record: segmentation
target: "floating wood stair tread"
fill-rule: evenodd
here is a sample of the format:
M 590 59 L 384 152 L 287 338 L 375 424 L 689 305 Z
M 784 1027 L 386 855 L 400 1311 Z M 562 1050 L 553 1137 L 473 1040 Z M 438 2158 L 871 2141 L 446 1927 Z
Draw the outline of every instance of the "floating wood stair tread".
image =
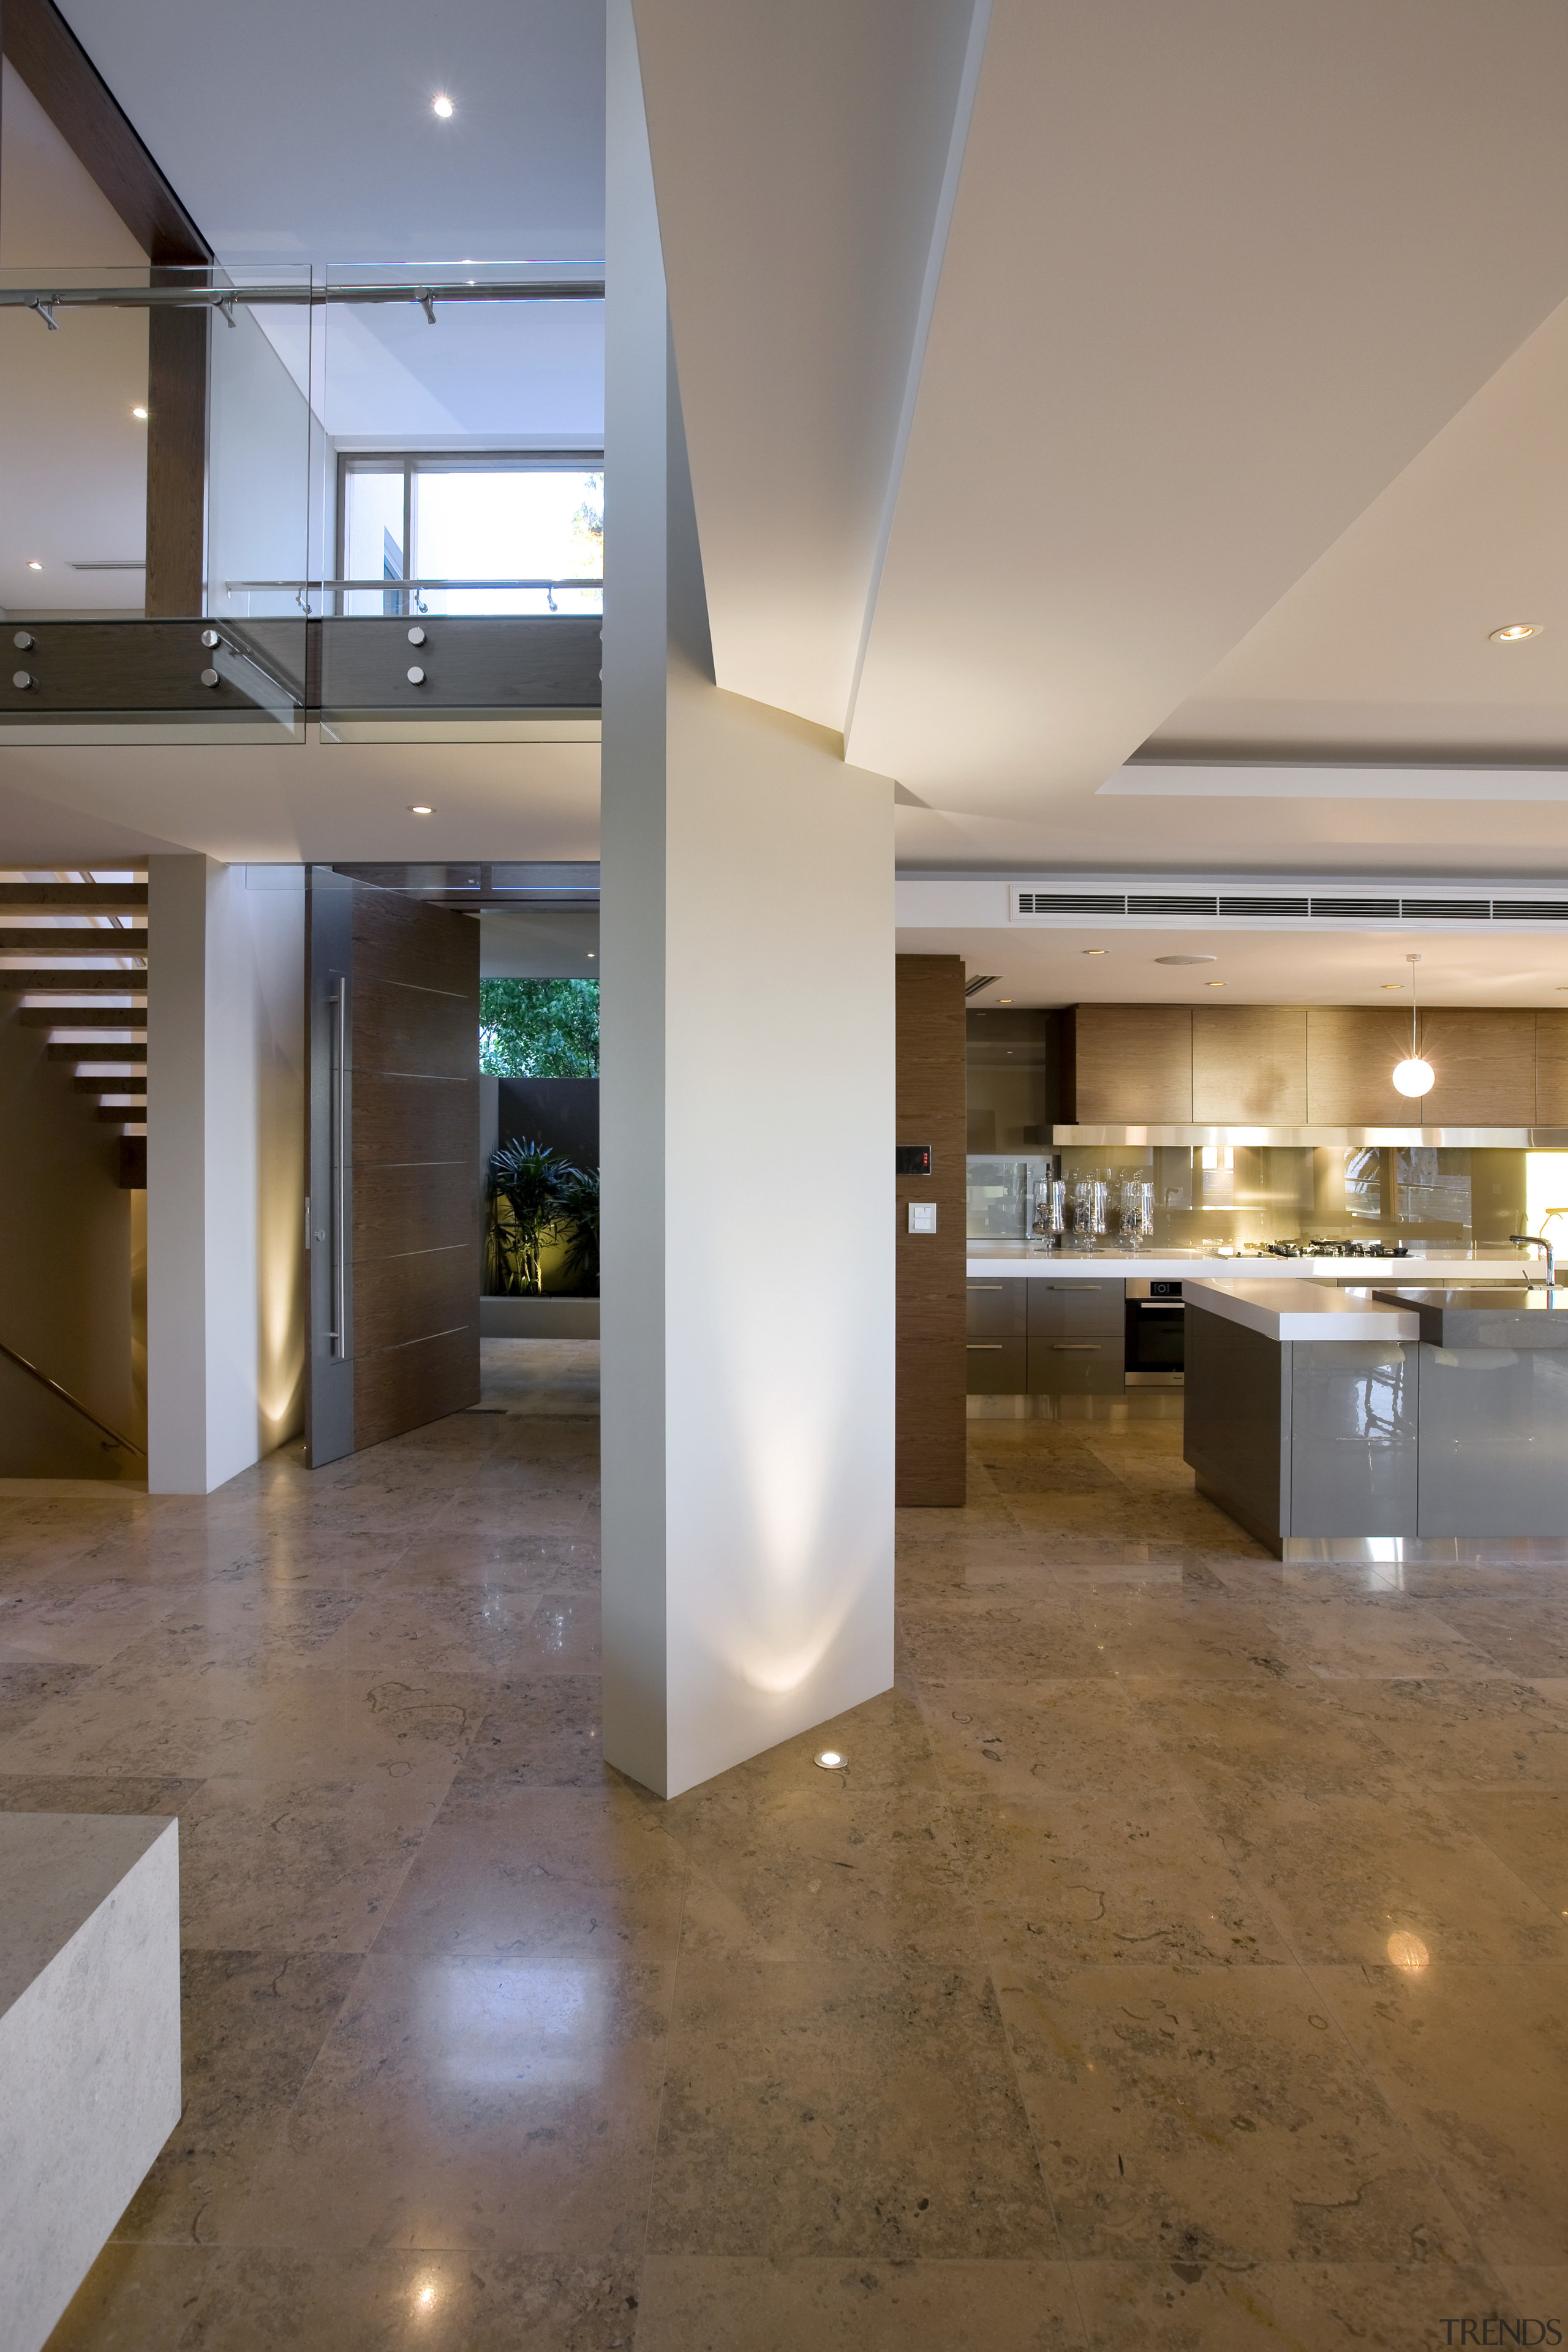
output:
M 87 1003 L 78 1007 L 68 1005 L 23 1007 L 16 1016 L 21 1025 L 69 1030 L 106 1029 L 122 1032 L 136 1043 L 144 1046 L 146 1038 L 146 1013 L 144 1005 L 132 1004 L 116 1008 Z M 117 1038 L 113 1043 L 117 1052 L 122 1041 Z M 68 1047 L 61 1050 L 75 1051 L 79 1048 Z
M 127 1042 L 117 1039 L 104 1042 L 80 1041 L 73 1043 L 50 1043 L 45 1049 L 49 1061 L 80 1064 L 84 1062 L 108 1066 L 115 1069 L 132 1068 L 144 1075 L 147 1057 L 146 1042 Z
M 0 954 L 120 956 L 137 955 L 145 957 L 149 941 L 145 927 L 136 929 L 73 929 L 30 927 L 24 929 L 0 929 Z
M 75 992 L 138 993 L 146 994 L 146 972 L 144 969 L 61 970 L 30 967 L 0 968 L 0 990 L 72 995 Z
M 143 913 L 148 906 L 147 884 L 116 885 L 27 884 L 0 883 L 0 912 L 7 908 L 57 912 L 70 910 L 97 915 Z

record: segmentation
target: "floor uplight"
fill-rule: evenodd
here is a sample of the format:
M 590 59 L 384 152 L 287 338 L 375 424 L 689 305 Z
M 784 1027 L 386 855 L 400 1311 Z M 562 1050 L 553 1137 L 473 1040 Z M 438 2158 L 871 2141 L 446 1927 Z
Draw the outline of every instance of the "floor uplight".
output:
M 817 1752 L 813 1758 L 814 1764 L 826 1770 L 839 1770 L 847 1768 L 849 1759 L 845 1752 L 830 1748 Z

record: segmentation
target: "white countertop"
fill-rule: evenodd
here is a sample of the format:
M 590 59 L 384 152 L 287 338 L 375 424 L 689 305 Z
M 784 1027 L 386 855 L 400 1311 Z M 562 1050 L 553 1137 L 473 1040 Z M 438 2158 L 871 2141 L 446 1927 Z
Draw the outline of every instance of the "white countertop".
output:
M 970 1281 L 998 1277 L 1125 1281 L 1131 1278 L 1293 1281 L 1322 1281 L 1358 1284 L 1437 1286 L 1521 1276 L 1525 1267 L 1533 1266 L 1539 1280 L 1542 1266 L 1539 1255 L 1508 1251 L 1375 1259 L 1306 1258 L 1279 1259 L 1257 1255 L 1225 1257 L 1192 1251 L 1081 1253 L 1031 1251 L 1023 1243 L 968 1241 L 965 1275 Z
M 1215 1281 L 1200 1279 L 1186 1283 L 1184 1294 L 1188 1305 L 1234 1321 L 1277 1341 L 1415 1341 L 1419 1337 L 1419 1319 L 1415 1312 L 1376 1303 L 1371 1289 L 1348 1289 L 1310 1280 Z

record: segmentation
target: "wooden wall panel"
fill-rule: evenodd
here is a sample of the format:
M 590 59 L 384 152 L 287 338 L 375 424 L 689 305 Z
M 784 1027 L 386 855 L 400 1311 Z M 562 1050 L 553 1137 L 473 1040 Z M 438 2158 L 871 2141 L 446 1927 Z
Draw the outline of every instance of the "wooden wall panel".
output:
M 1189 1123 L 1193 1117 L 1193 1013 L 1189 1006 L 1081 1004 L 1071 1009 L 1064 1024 L 1063 1118 L 1069 1123 Z
M 1568 1012 L 1552 1009 L 1536 1013 L 1536 1122 L 1542 1126 L 1568 1127 Z
M 1303 1008 L 1199 1004 L 1192 1012 L 1192 1118 L 1199 1125 L 1234 1122 L 1291 1126 L 1303 1124 L 1307 1117 L 1307 1016 Z
M 1536 1120 L 1536 1013 L 1529 1010 L 1440 1007 L 1420 1016 L 1421 1048 L 1436 1074 L 1433 1090 L 1414 1116 L 1424 1123 L 1447 1126 L 1531 1126 Z
M 474 1403 L 479 1386 L 479 925 L 468 917 L 356 882 L 353 890 L 352 1034 L 354 1443 L 357 1450 Z
M 203 609 L 206 492 L 206 421 L 210 318 L 205 310 L 152 309 L 149 312 L 146 463 L 145 613 L 148 617 L 199 616 Z
M 965 1034 L 964 965 L 958 956 L 899 956 L 896 960 L 897 1141 L 932 1146 L 932 1176 L 897 1179 L 897 1328 L 896 1500 L 901 1505 L 961 1507 L 966 1499 L 965 1204 Z M 907 1204 L 911 1200 L 936 1202 L 938 1227 L 935 1235 L 909 1234 Z

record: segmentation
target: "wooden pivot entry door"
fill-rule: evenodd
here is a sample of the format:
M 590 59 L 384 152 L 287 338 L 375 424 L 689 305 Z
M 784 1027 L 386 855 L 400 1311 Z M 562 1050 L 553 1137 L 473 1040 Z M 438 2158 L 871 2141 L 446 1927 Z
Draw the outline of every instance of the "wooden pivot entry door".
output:
M 479 921 L 315 866 L 308 877 L 307 940 L 310 1071 L 307 1225 L 310 1303 L 307 1444 L 314 1467 L 475 1403 L 479 1394 Z

